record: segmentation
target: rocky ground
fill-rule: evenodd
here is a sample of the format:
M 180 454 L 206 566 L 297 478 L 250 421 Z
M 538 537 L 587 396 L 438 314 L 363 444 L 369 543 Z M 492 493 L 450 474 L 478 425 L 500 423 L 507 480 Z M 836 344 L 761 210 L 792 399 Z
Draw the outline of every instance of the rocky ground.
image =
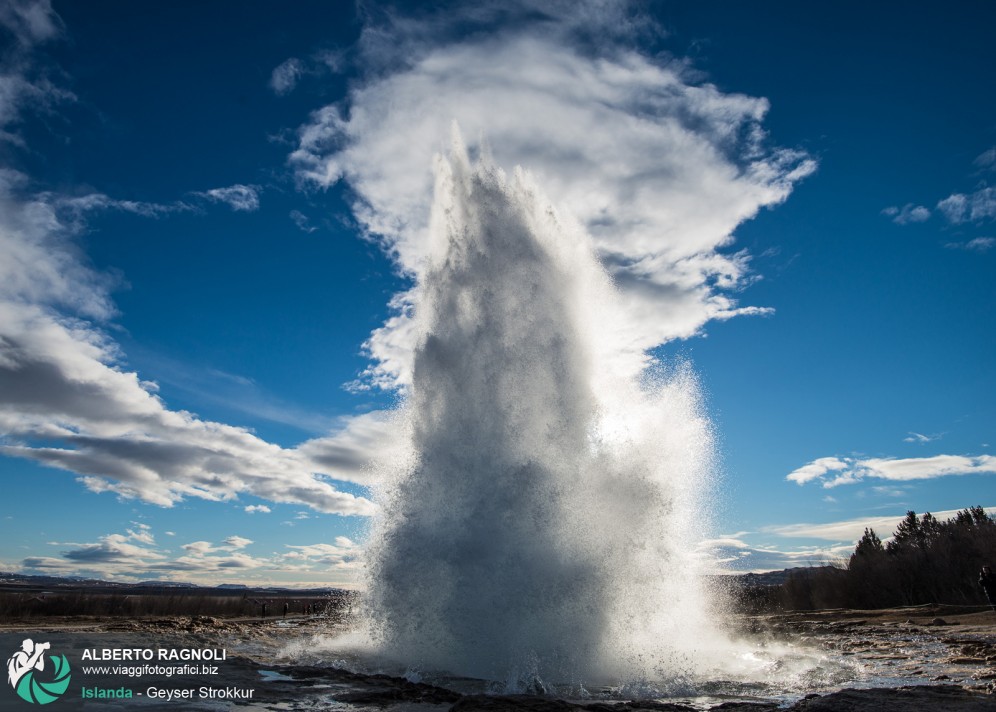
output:
M 694 710 L 757 711 L 781 709 L 795 712 L 838 711 L 926 712 L 996 710 L 996 612 L 944 607 L 921 607 L 880 611 L 828 611 L 740 617 L 734 621 L 741 634 L 756 639 L 784 640 L 821 649 L 832 655 L 851 660 L 866 673 L 857 689 L 827 689 L 806 695 L 764 699 L 762 695 L 737 699 L 582 701 L 534 695 L 489 695 L 469 693 L 386 675 L 354 672 L 332 664 L 304 664 L 299 657 L 280 652 L 292 641 L 344 629 L 344 617 L 298 617 L 263 621 L 258 619 L 172 618 L 149 620 L 110 620 L 0 621 L 0 634 L 11 641 L 22 634 L 100 638 L 101 645 L 132 645 L 134 640 L 153 641 L 158 645 L 225 647 L 230 655 L 223 668 L 225 685 L 255 688 L 253 699 L 230 705 L 142 701 L 141 709 L 221 710 L 238 707 L 244 710 L 385 710 L 389 712 L 516 712 L 690 712 Z M 77 701 L 69 708 L 110 709 Z

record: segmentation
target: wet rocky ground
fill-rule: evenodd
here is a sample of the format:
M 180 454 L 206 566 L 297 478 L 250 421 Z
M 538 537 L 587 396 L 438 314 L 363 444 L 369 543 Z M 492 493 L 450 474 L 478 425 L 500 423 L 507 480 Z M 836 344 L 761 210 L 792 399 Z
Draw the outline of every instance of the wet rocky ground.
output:
M 753 640 L 784 641 L 822 651 L 831 659 L 847 661 L 857 672 L 854 679 L 838 685 L 768 696 L 758 689 L 743 695 L 720 694 L 693 698 L 647 699 L 560 699 L 552 695 L 515 695 L 485 694 L 472 686 L 435 684 L 356 668 L 344 661 L 316 653 L 320 640 L 327 641 L 347 627 L 345 616 L 302 616 L 274 620 L 180 617 L 149 620 L 108 620 L 16 621 L 0 622 L 0 634 L 13 640 L 24 634 L 72 637 L 92 646 L 143 645 L 220 648 L 228 650 L 219 683 L 229 687 L 255 690 L 251 699 L 166 702 L 147 698 L 128 700 L 59 700 L 62 709 L 228 710 L 438 712 L 612 712 L 720 710 L 726 712 L 754 710 L 926 712 L 996 710 L 996 613 L 937 606 L 879 611 L 827 611 L 739 617 L 731 621 L 740 634 Z M 203 679 L 175 677 L 167 683 L 177 688 L 203 684 Z M 141 678 L 132 685 L 136 690 L 152 684 Z

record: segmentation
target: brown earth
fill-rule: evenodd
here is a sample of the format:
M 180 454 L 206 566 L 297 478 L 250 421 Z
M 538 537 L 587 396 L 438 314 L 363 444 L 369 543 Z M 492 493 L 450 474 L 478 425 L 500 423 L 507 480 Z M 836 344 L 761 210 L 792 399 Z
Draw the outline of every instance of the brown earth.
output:
M 141 637 L 161 644 L 223 646 L 238 652 L 226 665 L 226 684 L 254 685 L 260 692 L 250 705 L 241 704 L 242 710 L 280 710 L 375 709 L 438 712 L 621 712 L 688 712 L 705 709 L 726 712 L 781 709 L 793 712 L 926 712 L 996 710 L 996 613 L 978 609 L 926 606 L 872 611 L 842 610 L 786 613 L 735 617 L 731 625 L 745 636 L 787 640 L 808 645 L 859 661 L 897 684 L 866 689 L 846 689 L 811 695 L 792 701 L 729 700 L 719 704 L 650 700 L 598 702 L 553 699 L 549 696 L 465 694 L 396 677 L 355 673 L 335 667 L 284 664 L 272 654 L 282 643 L 313 634 L 343 631 L 343 619 L 301 615 L 285 619 L 178 617 L 144 620 L 75 618 L 0 622 L 0 634 L 89 633 Z M 158 705 L 143 704 L 143 710 L 160 709 Z M 199 710 L 195 703 L 182 709 Z

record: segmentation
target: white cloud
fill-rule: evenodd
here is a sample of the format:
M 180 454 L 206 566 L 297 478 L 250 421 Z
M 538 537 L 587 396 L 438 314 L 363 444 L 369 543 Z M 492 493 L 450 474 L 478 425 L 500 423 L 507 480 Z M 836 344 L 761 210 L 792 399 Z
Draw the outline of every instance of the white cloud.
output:
M 940 439 L 941 435 L 926 435 L 910 431 L 903 441 L 905 442 L 912 443 L 928 443 Z
M 289 216 L 298 228 L 304 232 L 311 233 L 317 230 L 317 228 L 310 224 L 309 218 L 298 210 L 291 210 Z
M 786 478 L 801 485 L 818 479 L 824 488 L 856 483 L 868 479 L 882 479 L 892 481 L 915 481 L 954 475 L 981 474 L 996 473 L 996 457 L 987 455 L 974 456 L 938 455 L 933 457 L 900 459 L 890 458 L 873 458 L 860 460 L 853 458 L 820 458 L 790 473 Z M 834 472 L 832 479 L 826 477 Z
M 908 493 L 907 489 L 901 487 L 879 486 L 871 487 L 871 491 L 880 495 L 894 497 L 905 497 Z
M 270 88 L 279 96 L 287 95 L 294 90 L 304 76 L 319 76 L 340 73 L 346 65 L 347 58 L 345 50 L 339 49 L 319 50 L 306 60 L 302 60 L 298 58 L 290 58 L 279 65 L 272 71 L 269 84 Z
M 200 419 L 190 413 L 170 410 L 136 374 L 120 368 L 120 349 L 103 327 L 116 313 L 109 295 L 110 281 L 90 268 L 72 240 L 74 225 L 63 222 L 47 196 L 21 199 L 14 194 L 23 184 L 20 175 L 0 172 L 0 452 L 77 473 L 86 488 L 169 507 L 186 497 L 231 501 L 243 493 L 277 502 L 303 504 L 321 512 L 366 515 L 374 511 L 370 500 L 339 491 L 317 472 L 335 477 L 337 472 L 313 461 L 301 452 L 267 443 L 244 429 Z M 336 435 L 310 445 L 317 453 L 338 452 Z M 355 452 L 350 464 L 355 467 L 359 457 Z
M 317 471 L 329 473 L 339 480 L 366 485 L 374 484 L 376 473 L 371 466 L 374 460 L 389 459 L 400 453 L 401 442 L 398 436 L 402 426 L 399 419 L 404 415 L 393 411 L 375 411 L 342 419 L 340 429 L 331 435 L 306 441 L 295 449 L 298 454 L 308 460 Z
M 298 59 L 294 58 L 290 58 L 279 65 L 272 71 L 270 81 L 270 88 L 278 95 L 284 95 L 290 93 L 295 87 L 300 77 L 304 71 L 303 63 Z
M 726 537 L 701 541 L 696 548 L 695 555 L 706 563 L 707 570 L 712 573 L 747 572 L 757 573 L 799 567 L 825 565 L 845 559 L 853 549 L 853 545 L 819 546 L 801 546 L 786 550 L 773 547 L 760 547 L 751 545 L 739 538 Z
M 0 143 L 7 142 L 24 146 L 23 138 L 16 132 L 16 126 L 27 111 L 49 112 L 57 103 L 75 100 L 74 95 L 51 80 L 49 74 L 54 74 L 40 58 L 36 50 L 39 45 L 59 38 L 62 33 L 62 21 L 52 8 L 49 0 L 9 0 L 0 4 L 0 35 L 4 43 L 3 55 L 0 59 Z
M 954 242 L 946 243 L 944 246 L 950 249 L 957 249 L 982 253 L 987 252 L 996 245 L 996 238 L 988 237 L 978 237 L 964 242 Z
M 87 488 L 169 507 L 187 497 L 232 501 L 243 493 L 273 501 L 304 505 L 321 512 L 366 515 L 374 511 L 370 500 L 337 490 L 328 479 L 338 474 L 297 451 L 267 443 L 245 429 L 199 419 L 190 413 L 170 410 L 158 396 L 156 385 L 121 367 L 121 350 L 107 332 L 117 311 L 110 296 L 112 280 L 92 269 L 73 240 L 91 211 L 118 210 L 151 217 L 195 209 L 181 201 L 167 204 L 117 200 L 98 192 L 75 197 L 50 193 L 28 194 L 28 178 L 9 169 L 0 169 L 0 452 L 76 473 Z M 0 131 L 7 131 L 25 111 L 71 96 L 52 87 L 31 51 L 36 44 L 59 35 L 61 23 L 47 1 L 0 3 L 0 27 L 16 40 L 0 58 Z M 237 185 L 200 193 L 200 197 L 247 211 L 258 206 L 258 187 Z M 138 526 L 127 535 L 112 535 L 86 549 L 91 557 L 121 553 L 129 540 L 151 544 L 149 531 Z M 338 433 L 311 445 L 318 452 L 337 452 Z M 354 467 L 361 457 L 355 452 L 350 462 Z
M 137 530 L 128 530 L 127 534 L 110 534 L 100 537 L 94 543 L 65 543 L 49 542 L 50 546 L 67 546 L 72 548 L 60 551 L 57 556 L 30 556 L 10 568 L 28 573 L 42 573 L 52 575 L 73 575 L 134 580 L 159 576 L 153 572 L 160 571 L 169 566 L 169 556 L 154 547 L 154 538 L 148 525 L 135 524 Z M 205 545 L 210 548 L 208 542 L 196 542 Z
M 182 546 L 183 549 L 193 554 L 200 555 L 206 554 L 215 550 L 211 543 L 207 541 L 195 541 Z
M 996 147 L 992 147 L 980 154 L 973 162 L 976 166 L 982 169 L 996 169 Z
M 891 536 L 896 527 L 905 517 L 905 513 L 893 515 L 857 518 L 849 520 L 819 524 L 794 524 L 769 527 L 764 530 L 784 537 L 820 539 L 835 542 L 849 542 L 848 546 L 853 547 L 863 534 L 866 528 L 872 528 L 884 540 Z M 946 510 L 932 513 L 935 518 L 941 521 L 953 518 L 959 510 Z M 988 507 L 984 510 L 990 514 L 996 513 L 996 507 Z
M 951 223 L 958 224 L 996 218 L 996 188 L 986 186 L 981 188 L 970 194 L 955 193 L 939 202 L 937 207 Z
M 115 199 L 101 193 L 92 193 L 81 196 L 64 196 L 47 193 L 36 197 L 48 204 L 59 213 L 61 219 L 68 218 L 72 220 L 81 220 L 88 212 L 109 210 L 130 213 L 145 217 L 156 218 L 173 213 L 193 211 L 193 207 L 182 202 L 175 202 L 166 204 Z
M 931 215 L 930 210 L 924 206 L 908 203 L 901 208 L 893 206 L 884 209 L 882 213 L 892 218 L 893 222 L 900 225 L 923 222 L 929 219 Z
M 233 211 L 250 212 L 258 210 L 260 203 L 259 197 L 260 186 L 236 184 L 228 187 L 218 188 L 196 193 L 195 194 L 210 201 L 227 204 Z
M 241 549 L 253 543 L 253 540 L 243 537 L 237 535 L 233 535 L 226 538 L 224 541 L 224 546 L 232 549 Z
M 786 479 L 802 484 L 823 477 L 826 473 L 846 467 L 846 463 L 838 458 L 832 457 L 818 459 L 804 466 L 799 468 L 788 475 Z
M 0 25 L 10 31 L 14 36 L 17 42 L 23 46 L 29 46 L 56 38 L 61 33 L 62 21 L 53 10 L 49 0 L 9 0 L 0 7 Z
M 353 570 L 358 570 L 362 568 L 362 547 L 345 536 L 336 537 L 334 544 L 286 545 L 291 552 L 284 554 L 285 558 L 338 569 Z
M 393 255 L 404 272 L 418 278 L 427 249 L 427 227 L 433 185 L 432 156 L 447 149 L 452 122 L 457 120 L 473 151 L 486 151 L 484 135 L 498 166 L 526 168 L 568 221 L 576 218 L 590 234 L 627 305 L 628 322 L 620 325 L 620 337 L 641 364 L 645 350 L 667 340 L 696 335 L 708 321 L 769 310 L 738 306 L 730 292 L 748 283 L 749 255 L 727 252 L 735 228 L 764 207 L 783 202 L 796 182 L 816 169 L 814 162 L 801 152 L 766 147 L 761 123 L 769 107 L 766 99 L 726 93 L 695 79 L 684 64 L 661 62 L 617 47 L 592 57 L 565 39 L 593 18 L 580 13 L 554 17 L 550 12 L 541 33 L 534 22 L 447 45 L 427 39 L 436 28 L 409 20 L 366 30 L 366 54 L 396 68 L 354 88 L 345 104 L 322 107 L 300 128 L 298 148 L 288 158 L 303 186 L 322 189 L 345 179 L 359 196 L 353 208 L 363 228 Z M 405 293 L 394 300 L 397 312 L 366 344 L 375 365 L 365 376 L 366 382 L 389 387 L 407 383 L 413 335 L 407 313 L 413 297 Z M 602 23 L 601 5 L 589 4 L 586 11 Z
M 151 532 L 151 527 L 148 525 L 140 523 L 133 523 L 135 530 L 127 530 L 127 534 L 129 538 L 142 543 L 150 545 L 155 543 L 154 537 Z
M 244 508 L 244 511 L 251 514 L 256 513 L 270 513 L 271 511 L 270 507 L 263 505 L 249 505 Z

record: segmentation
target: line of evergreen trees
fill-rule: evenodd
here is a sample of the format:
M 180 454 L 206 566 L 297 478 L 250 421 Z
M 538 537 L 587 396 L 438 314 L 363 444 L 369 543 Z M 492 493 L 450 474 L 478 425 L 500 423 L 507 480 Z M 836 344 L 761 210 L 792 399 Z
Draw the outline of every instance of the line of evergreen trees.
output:
M 846 608 L 869 609 L 935 603 L 962 605 L 974 605 L 988 603 L 978 581 L 981 568 L 987 564 L 996 568 L 996 518 L 989 516 L 980 505 L 960 511 L 951 519 L 939 521 L 928 512 L 919 517 L 911 510 L 897 528 L 892 539 L 885 545 L 873 529 L 866 529 L 845 567 L 825 567 L 793 574 L 783 585 L 779 596 L 782 607 L 787 609 Z

